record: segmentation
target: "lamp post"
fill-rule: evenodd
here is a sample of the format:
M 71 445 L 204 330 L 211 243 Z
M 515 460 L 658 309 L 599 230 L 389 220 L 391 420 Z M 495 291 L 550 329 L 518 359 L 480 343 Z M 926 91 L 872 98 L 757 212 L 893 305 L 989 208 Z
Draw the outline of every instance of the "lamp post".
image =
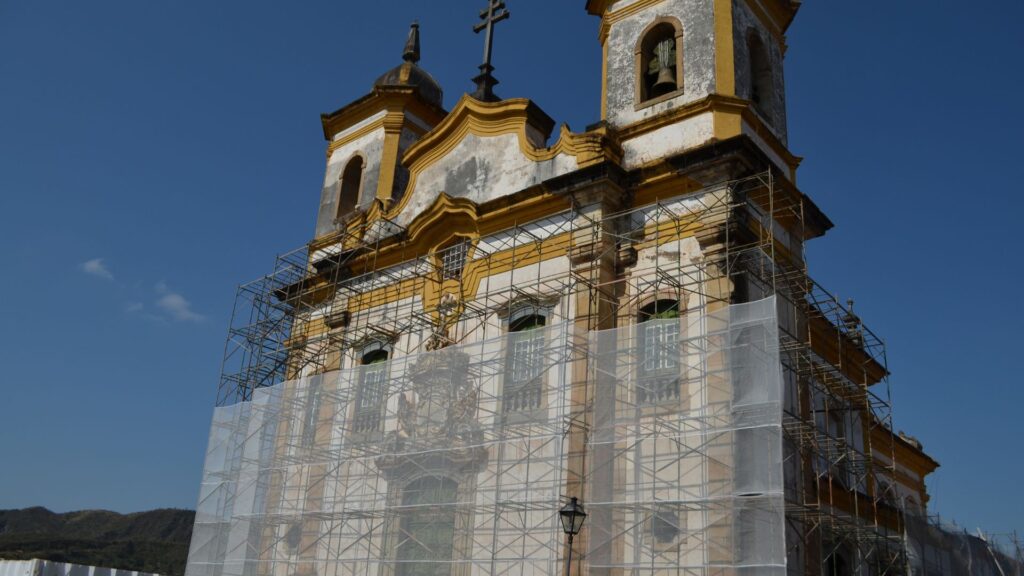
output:
M 584 510 L 583 506 L 579 503 L 577 497 L 572 497 L 570 502 L 561 509 L 559 513 L 564 533 L 568 536 L 568 551 L 566 563 L 566 576 L 571 576 L 571 571 L 572 548 L 574 536 L 579 533 L 587 515 Z

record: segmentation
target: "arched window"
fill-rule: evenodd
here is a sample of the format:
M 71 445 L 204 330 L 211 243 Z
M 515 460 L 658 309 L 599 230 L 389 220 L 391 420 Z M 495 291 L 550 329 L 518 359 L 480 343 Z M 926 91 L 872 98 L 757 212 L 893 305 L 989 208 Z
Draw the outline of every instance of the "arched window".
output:
M 640 324 L 638 337 L 640 366 L 637 387 L 637 402 L 642 405 L 648 405 L 677 400 L 679 396 L 679 361 L 680 305 L 678 300 L 661 299 L 653 302 L 642 308 L 638 320 Z
M 338 204 L 338 208 L 336 216 L 340 218 L 355 210 L 359 203 L 363 168 L 364 163 L 363 158 L 357 155 L 350 159 L 342 174 L 339 186 Z
M 428 476 L 412 482 L 403 489 L 400 529 L 396 550 L 397 565 L 395 572 L 397 576 L 450 576 L 452 572 L 457 495 L 458 483 L 444 477 Z
M 683 86 L 682 30 L 678 22 L 673 19 L 660 19 L 651 25 L 641 36 L 636 48 L 638 104 L 681 90 Z
M 771 62 L 767 49 L 759 34 L 752 30 L 748 35 L 748 52 L 750 87 L 750 99 L 756 108 L 764 114 L 770 115 L 772 98 L 774 92 Z
M 508 360 L 503 390 L 502 408 L 504 413 L 520 412 L 534 410 L 540 407 L 542 396 L 542 379 L 544 358 L 545 334 L 543 329 L 547 323 L 546 313 L 534 306 L 523 306 L 509 316 Z
M 389 357 L 389 351 L 383 345 L 376 343 L 365 348 L 361 357 L 360 366 L 359 382 L 356 398 L 356 408 L 354 422 L 354 431 L 361 433 L 374 432 L 380 430 L 381 420 L 381 414 L 385 397 L 387 378 L 387 361 Z

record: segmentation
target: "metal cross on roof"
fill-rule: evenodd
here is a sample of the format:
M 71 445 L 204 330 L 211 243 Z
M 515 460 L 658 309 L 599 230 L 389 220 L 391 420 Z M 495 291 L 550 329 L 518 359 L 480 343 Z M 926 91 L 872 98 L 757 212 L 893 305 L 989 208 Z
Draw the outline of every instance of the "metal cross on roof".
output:
M 486 32 L 483 64 L 479 67 L 481 73 L 472 80 L 477 84 L 477 90 L 471 95 L 476 99 L 489 102 L 501 100 L 493 93 L 493 86 L 499 83 L 492 75 L 494 68 L 491 63 L 493 40 L 494 25 L 510 17 L 510 12 L 506 9 L 504 0 L 488 0 L 488 9 L 480 11 L 481 23 L 474 26 L 474 33 Z

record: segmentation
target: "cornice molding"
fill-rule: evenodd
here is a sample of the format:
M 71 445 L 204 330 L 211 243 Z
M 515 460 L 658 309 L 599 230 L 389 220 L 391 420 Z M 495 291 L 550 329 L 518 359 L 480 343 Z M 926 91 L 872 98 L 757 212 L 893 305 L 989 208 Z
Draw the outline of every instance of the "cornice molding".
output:
M 630 5 L 614 11 L 607 12 L 614 0 L 593 0 L 587 4 L 588 13 L 601 16 L 601 23 L 599 29 L 599 42 L 603 45 L 606 41 L 610 32 L 611 26 L 625 19 L 663 2 L 665 0 L 640 0 Z
M 614 1 L 615 0 L 587 0 L 586 5 L 586 9 L 589 14 L 598 16 L 602 16 Z
M 326 149 L 326 154 L 329 159 L 336 150 L 350 143 L 384 128 L 384 118 L 380 118 L 361 127 L 344 136 L 331 140 Z
M 803 160 L 792 153 L 753 110 L 749 101 L 740 98 L 713 94 L 699 100 L 674 108 L 632 124 L 616 129 L 618 141 L 624 142 L 661 128 L 673 125 L 690 118 L 709 112 L 716 114 L 716 138 L 723 140 L 741 134 L 741 126 L 719 121 L 727 116 L 745 121 L 768 146 L 775 153 L 794 171 Z M 728 126 L 724 130 L 719 126 Z
M 665 1 L 666 0 L 637 0 L 636 2 L 620 9 L 604 13 L 603 18 L 610 26 L 620 21 L 652 7 Z
M 760 16 L 767 18 L 766 24 L 773 28 L 773 32 L 781 35 L 785 33 L 795 18 L 802 4 L 801 0 L 745 0 L 746 4 Z
M 424 121 L 434 126 L 444 119 L 447 113 L 443 108 L 425 101 L 414 87 L 376 87 L 369 94 L 333 112 L 321 114 L 321 122 L 325 139 L 331 141 L 336 134 L 384 110 L 391 112 L 400 112 L 408 110 Z
M 784 54 L 787 47 L 785 35 L 785 30 L 782 24 L 772 10 L 766 8 L 760 0 L 745 0 L 745 4 L 764 25 L 769 34 L 778 44 Z

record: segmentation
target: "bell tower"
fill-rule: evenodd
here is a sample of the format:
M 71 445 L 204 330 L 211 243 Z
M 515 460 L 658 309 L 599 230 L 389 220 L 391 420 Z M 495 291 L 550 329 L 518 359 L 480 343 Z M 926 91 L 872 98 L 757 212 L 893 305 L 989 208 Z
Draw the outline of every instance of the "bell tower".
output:
M 320 115 L 324 136 L 327 141 L 327 163 L 316 227 L 316 235 L 319 239 L 339 232 L 366 219 L 368 213 L 385 209 L 400 200 L 409 176 L 400 162 L 401 155 L 424 134 L 438 124 L 448 114 L 442 106 L 443 92 L 439 83 L 418 64 L 421 56 L 419 24 L 414 22 L 410 28 L 402 55 L 402 63 L 383 74 L 374 83 L 370 93 L 335 111 Z
M 599 39 L 603 50 L 602 85 L 602 121 L 621 134 L 627 167 L 639 167 L 663 157 L 745 134 L 792 179 L 799 161 L 787 148 L 786 106 L 784 76 L 785 33 L 800 6 L 799 0 L 587 0 L 587 12 L 601 18 Z

